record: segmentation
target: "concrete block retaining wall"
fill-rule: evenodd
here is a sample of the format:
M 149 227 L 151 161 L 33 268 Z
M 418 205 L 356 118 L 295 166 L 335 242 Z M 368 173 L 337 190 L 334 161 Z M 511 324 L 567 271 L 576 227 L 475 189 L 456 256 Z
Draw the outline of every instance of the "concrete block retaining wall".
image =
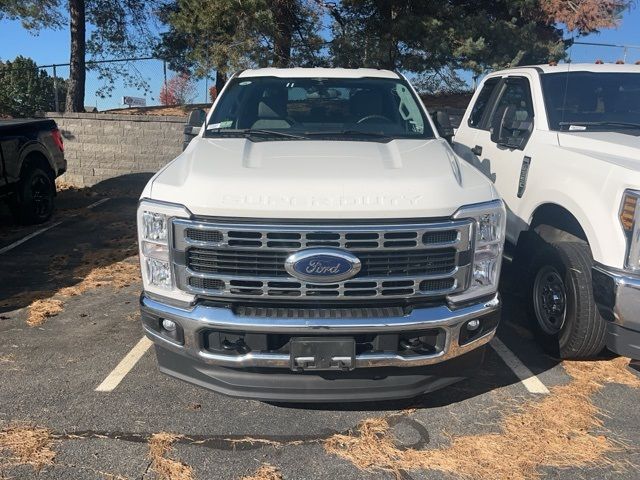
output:
M 181 153 L 182 147 L 185 117 L 83 113 L 48 113 L 44 116 L 55 120 L 64 138 L 65 154 L 68 164 L 67 172 L 61 179 L 70 184 L 80 187 L 88 187 L 111 178 L 133 173 L 148 172 L 155 172 Z

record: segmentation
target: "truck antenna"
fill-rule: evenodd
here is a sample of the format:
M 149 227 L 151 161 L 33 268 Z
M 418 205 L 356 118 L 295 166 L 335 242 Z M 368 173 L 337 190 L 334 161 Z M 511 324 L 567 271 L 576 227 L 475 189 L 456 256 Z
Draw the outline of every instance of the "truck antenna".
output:
M 564 90 L 562 108 L 562 113 L 561 124 L 564 124 L 565 119 L 566 105 L 568 90 L 569 79 L 569 75 L 571 67 L 572 59 L 572 52 L 570 47 L 569 51 L 569 55 L 567 63 L 568 64 L 566 73 Z M 572 46 L 573 44 L 573 37 L 572 39 Z

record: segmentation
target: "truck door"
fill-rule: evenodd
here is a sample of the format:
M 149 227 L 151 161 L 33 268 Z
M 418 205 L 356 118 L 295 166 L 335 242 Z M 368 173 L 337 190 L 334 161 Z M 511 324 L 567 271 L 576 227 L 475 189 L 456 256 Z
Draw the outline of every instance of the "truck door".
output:
M 494 102 L 498 87 L 501 81 L 501 77 L 493 77 L 488 79 L 482 84 L 479 94 L 475 97 L 471 111 L 465 123 L 460 126 L 457 131 L 453 140 L 453 147 L 457 154 L 480 170 L 483 173 L 491 179 L 490 172 L 482 162 L 482 147 L 479 147 L 476 142 L 479 132 L 486 128 L 486 119 L 489 113 L 490 107 Z
M 522 230 L 519 226 L 523 220 L 519 219 L 517 214 L 526 185 L 526 178 L 532 159 L 529 151 L 532 144 L 531 137 L 535 131 L 534 127 L 535 113 L 532 98 L 530 80 L 524 76 L 511 76 L 503 78 L 483 120 L 482 128 L 478 130 L 475 141 L 475 149 L 481 169 L 494 183 L 499 193 L 507 205 L 507 237 L 511 242 L 515 242 L 517 233 Z M 510 140 L 505 143 L 504 138 L 497 140 L 497 132 L 510 129 L 513 136 L 505 135 Z

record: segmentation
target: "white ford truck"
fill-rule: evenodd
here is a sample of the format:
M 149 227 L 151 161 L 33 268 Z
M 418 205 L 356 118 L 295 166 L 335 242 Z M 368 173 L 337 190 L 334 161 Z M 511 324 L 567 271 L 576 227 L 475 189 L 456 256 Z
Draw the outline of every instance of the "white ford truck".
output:
M 144 291 L 141 297 L 142 322 L 147 335 L 154 341 L 161 372 L 229 395 L 272 401 L 306 402 L 379 400 L 410 397 L 442 387 L 468 375 L 482 363 L 484 347 L 493 336 L 499 320 L 500 304 L 497 287 L 503 249 L 506 213 L 493 185 L 475 168 L 459 159 L 440 135 L 407 79 L 389 71 L 362 69 L 262 69 L 244 71 L 230 79 L 205 119 L 191 121 L 198 133 L 181 155 L 154 176 L 143 191 L 138 212 L 140 254 Z
M 517 68 L 493 73 L 487 76 L 476 93 L 454 137 L 454 150 L 491 179 L 507 206 L 507 245 L 512 248 L 516 268 L 520 269 L 532 324 L 543 346 L 560 357 L 587 357 L 598 354 L 607 345 L 613 352 L 640 359 L 640 159 L 640 65 L 564 64 Z

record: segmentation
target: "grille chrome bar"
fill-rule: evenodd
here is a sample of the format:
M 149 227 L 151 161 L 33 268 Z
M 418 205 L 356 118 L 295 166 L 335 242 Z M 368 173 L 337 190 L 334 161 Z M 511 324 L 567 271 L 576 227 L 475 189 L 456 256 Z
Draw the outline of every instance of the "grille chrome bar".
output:
M 285 268 L 285 261 L 291 252 L 273 252 L 264 250 L 250 251 L 240 251 L 221 248 L 207 248 L 193 247 L 188 249 L 186 261 L 189 268 L 196 272 L 217 275 L 269 276 L 288 277 L 289 275 Z M 361 262 L 361 276 L 377 276 L 381 277 L 441 274 L 447 274 L 453 271 L 456 265 L 456 249 L 449 248 L 438 250 L 427 249 L 423 250 L 411 250 L 404 252 L 387 250 L 358 252 L 358 257 Z
M 195 294 L 210 296 L 283 299 L 300 300 L 342 299 L 353 300 L 377 298 L 394 298 L 440 296 L 459 291 L 461 286 L 466 285 L 466 279 L 470 270 L 469 266 L 457 268 L 454 274 L 414 278 L 401 277 L 378 279 L 366 278 L 333 284 L 314 284 L 293 279 L 283 281 L 281 277 L 264 278 L 262 277 L 239 281 L 237 276 L 206 275 L 184 270 L 179 278 L 179 283 L 185 290 Z M 451 280 L 450 286 L 429 290 L 421 290 L 421 283 L 436 280 Z M 205 280 L 220 282 L 219 288 L 207 287 Z
M 184 250 L 189 246 L 215 246 L 240 250 L 268 249 L 274 251 L 289 251 L 315 247 L 334 247 L 352 251 L 369 250 L 400 250 L 453 247 L 460 251 L 469 250 L 471 242 L 470 222 L 465 220 L 418 224 L 354 225 L 303 225 L 287 224 L 281 225 L 259 224 L 252 225 L 197 222 L 175 219 L 173 223 L 175 234 L 175 249 Z
M 466 289 L 470 280 L 474 230 L 472 223 L 466 220 L 425 223 L 367 225 L 237 224 L 173 219 L 173 265 L 178 287 L 183 290 L 207 298 L 313 301 L 423 298 L 448 295 Z M 332 247 L 349 251 L 360 258 L 364 267 L 356 277 L 333 284 L 316 284 L 291 277 L 284 269 L 284 260 L 294 252 L 313 247 Z

